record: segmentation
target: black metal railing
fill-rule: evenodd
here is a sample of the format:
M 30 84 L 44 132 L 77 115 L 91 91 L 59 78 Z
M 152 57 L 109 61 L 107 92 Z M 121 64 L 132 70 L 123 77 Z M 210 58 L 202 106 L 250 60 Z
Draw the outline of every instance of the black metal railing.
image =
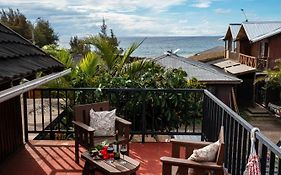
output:
M 216 141 L 221 125 L 224 125 L 225 137 L 225 165 L 229 173 L 236 175 L 243 174 L 250 151 L 250 132 L 253 126 L 251 125 L 207 90 L 198 90 L 178 89 L 174 90 L 160 89 L 102 89 L 80 88 L 78 89 L 35 89 L 28 94 L 24 94 L 24 107 L 25 135 L 28 140 L 28 133 L 39 133 L 40 137 L 37 136 L 37 139 L 49 137 L 51 139 L 72 137 L 73 131 L 72 122 L 72 107 L 76 104 L 83 104 L 109 100 L 112 106 L 116 108 L 119 115 L 132 122 L 132 134 L 141 134 L 143 143 L 146 134 L 159 135 L 157 134 L 170 135 L 189 134 L 202 135 L 203 139 L 210 141 Z M 281 150 L 265 136 L 258 132 L 256 135 L 256 149 L 260 157 L 262 174 L 281 174 Z
M 221 125 L 225 126 L 224 127 L 225 133 L 225 166 L 228 170 L 229 173 L 237 175 L 243 174 L 243 172 L 247 163 L 247 159 L 250 153 L 250 133 L 253 126 L 251 125 L 236 113 L 209 92 L 205 90 L 204 103 L 204 114 L 202 126 L 202 131 L 203 135 L 207 140 L 211 141 L 215 141 L 217 137 L 217 134 Z M 256 132 L 256 149 L 260 157 L 261 165 L 261 174 L 271 174 L 269 175 L 277 174 L 281 174 L 281 150 L 276 144 L 272 143 L 269 139 L 259 132 Z
M 141 134 L 143 142 L 146 134 L 156 135 L 177 135 L 188 134 L 201 135 L 201 129 L 203 97 L 203 90 L 199 90 L 179 89 L 175 90 L 163 89 L 108 89 L 78 88 L 76 89 L 36 89 L 24 95 L 25 112 L 24 112 L 26 127 L 26 138 L 28 138 L 28 133 L 38 133 L 37 139 L 64 139 L 73 136 L 72 115 L 72 109 L 73 105 L 91 103 L 101 101 L 109 101 L 112 107 L 116 108 L 119 115 L 132 122 L 132 127 L 131 134 Z

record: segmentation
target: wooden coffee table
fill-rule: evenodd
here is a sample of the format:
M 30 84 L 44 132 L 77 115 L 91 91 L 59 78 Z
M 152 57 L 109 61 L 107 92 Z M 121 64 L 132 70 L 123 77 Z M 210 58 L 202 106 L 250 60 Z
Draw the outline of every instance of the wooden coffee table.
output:
M 126 175 L 135 174 L 138 169 L 141 163 L 125 155 L 124 157 L 124 160 L 127 162 L 124 164 L 119 163 L 123 160 L 123 154 L 121 157 L 122 159 L 116 160 L 115 160 L 111 163 L 107 160 L 97 159 L 93 159 L 90 155 L 88 151 L 87 151 L 83 153 L 81 157 L 84 159 L 85 159 L 85 165 L 83 171 L 83 175 L 84 175 L 92 173 L 94 174 L 96 170 L 104 174 L 109 175 Z

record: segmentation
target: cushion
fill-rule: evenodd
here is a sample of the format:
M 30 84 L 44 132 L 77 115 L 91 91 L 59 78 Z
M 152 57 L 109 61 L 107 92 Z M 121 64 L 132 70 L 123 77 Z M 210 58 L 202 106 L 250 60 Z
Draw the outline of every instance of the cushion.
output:
M 97 136 L 113 136 L 115 133 L 115 123 L 116 109 L 115 109 L 111 111 L 99 111 L 97 112 L 92 109 L 90 111 L 90 128 L 91 126 L 94 130 L 95 129 L 94 135 Z
M 220 142 L 218 141 L 216 142 L 211 144 L 204 147 L 200 149 L 197 149 L 193 150 L 193 154 L 187 159 L 190 160 L 201 162 L 210 161 L 214 161 L 216 160 L 216 156 L 220 145 Z

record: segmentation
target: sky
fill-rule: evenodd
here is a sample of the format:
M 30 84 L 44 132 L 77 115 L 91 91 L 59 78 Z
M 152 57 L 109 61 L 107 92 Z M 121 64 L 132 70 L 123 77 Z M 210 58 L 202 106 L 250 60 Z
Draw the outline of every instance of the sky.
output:
M 223 36 L 229 23 L 240 23 L 246 19 L 241 11 L 242 7 L 249 21 L 281 21 L 281 15 L 280 10 L 281 4 L 281 0 L 82 0 L 84 1 L 76 0 L 0 0 L 0 8 L 5 9 L 11 8 L 20 10 L 32 23 L 36 23 L 36 19 L 39 17 L 49 21 L 51 25 L 59 36 L 61 45 L 68 44 L 71 36 L 84 37 L 97 34 L 100 30 L 100 26 L 104 18 L 109 29 L 113 29 L 117 37 L 132 36 Z

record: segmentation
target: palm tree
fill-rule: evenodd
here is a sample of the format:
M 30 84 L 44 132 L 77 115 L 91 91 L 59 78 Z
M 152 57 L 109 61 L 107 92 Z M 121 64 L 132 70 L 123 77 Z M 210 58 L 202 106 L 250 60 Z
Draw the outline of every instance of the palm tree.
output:
M 96 50 L 95 51 L 100 57 L 104 66 L 104 68 L 108 71 L 114 76 L 116 76 L 121 73 L 121 71 L 124 67 L 125 63 L 127 63 L 130 56 L 143 42 L 144 40 L 139 43 L 134 43 L 123 53 L 125 54 L 120 53 L 120 50 L 115 46 L 111 44 L 110 43 L 108 39 L 98 36 L 93 36 L 91 37 L 90 37 L 86 40 L 88 44 L 90 44 L 94 46 Z M 143 64 L 145 63 L 144 61 Z

